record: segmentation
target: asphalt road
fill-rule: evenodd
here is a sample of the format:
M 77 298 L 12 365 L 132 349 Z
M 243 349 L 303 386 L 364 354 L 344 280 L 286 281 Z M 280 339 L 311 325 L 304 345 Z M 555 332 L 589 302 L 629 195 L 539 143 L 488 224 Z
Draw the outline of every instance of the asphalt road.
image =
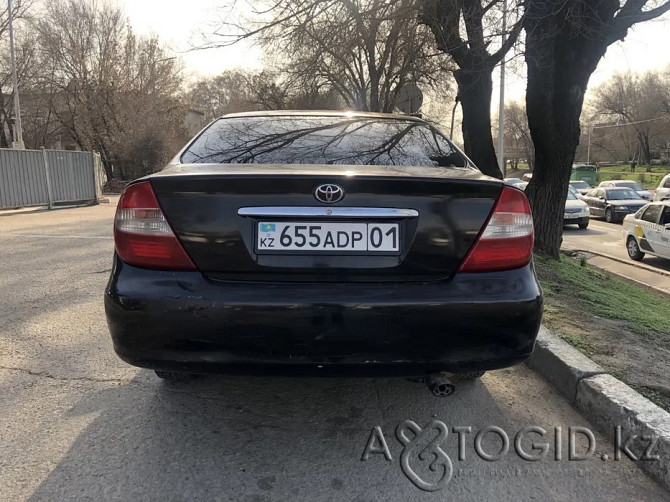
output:
M 524 366 L 488 373 L 481 381 L 460 385 L 450 399 L 433 398 L 423 385 L 399 379 L 285 379 L 233 377 L 204 377 L 189 384 L 172 386 L 162 383 L 150 372 L 125 365 L 113 353 L 104 320 L 102 294 L 111 264 L 113 200 L 109 206 L 0 215 L 0 501 L 76 500 L 311 500 L 668 500 L 669 494 L 649 479 L 629 460 L 613 461 L 612 439 L 595 432 L 596 448 L 584 461 L 568 461 L 568 426 L 581 426 L 596 430 L 539 376 Z M 452 478 L 439 492 L 423 492 L 402 472 L 409 467 L 419 479 L 438 486 L 448 464 L 441 455 L 435 472 L 417 454 L 425 444 L 433 453 L 439 424 L 427 425 L 434 419 L 449 425 L 449 435 L 440 445 L 452 463 Z M 510 451 L 498 461 L 485 461 L 475 453 L 474 435 L 488 426 L 498 426 L 511 438 Z M 524 460 L 514 453 L 514 435 L 526 426 L 540 426 L 551 432 L 544 440 L 533 437 L 534 442 L 550 444 L 548 456 L 537 462 Z M 370 433 L 377 425 L 385 436 L 392 461 L 374 453 L 361 461 Z M 403 447 L 393 431 L 407 419 L 423 428 L 415 442 L 411 424 L 403 426 L 408 445 Z M 472 426 L 472 433 L 464 435 L 465 460 L 458 460 L 458 438 L 451 426 Z M 499 452 L 502 440 L 489 432 L 481 443 L 485 453 Z M 563 428 L 562 460 L 555 460 L 554 427 Z M 586 450 L 584 436 L 578 435 L 577 452 Z
M 602 256 L 594 256 L 589 259 L 590 264 L 613 273 L 627 278 L 666 294 L 670 296 L 670 259 L 660 258 L 647 254 L 640 263 L 635 262 L 628 257 L 623 241 L 621 224 L 609 223 L 600 220 L 592 219 L 587 229 L 582 230 L 575 226 L 564 226 L 563 242 L 562 249 L 581 250 L 601 254 L 619 259 L 615 260 Z
M 565 247 L 566 245 L 572 248 L 604 253 L 619 258 L 628 262 L 632 261 L 628 256 L 623 240 L 622 233 L 623 228 L 621 223 L 606 223 L 605 221 L 597 219 L 591 219 L 588 228 L 584 230 L 579 229 L 576 225 L 571 225 L 564 227 L 563 242 Z M 647 254 L 641 263 L 660 270 L 670 272 L 670 259 L 666 259 L 657 257 Z

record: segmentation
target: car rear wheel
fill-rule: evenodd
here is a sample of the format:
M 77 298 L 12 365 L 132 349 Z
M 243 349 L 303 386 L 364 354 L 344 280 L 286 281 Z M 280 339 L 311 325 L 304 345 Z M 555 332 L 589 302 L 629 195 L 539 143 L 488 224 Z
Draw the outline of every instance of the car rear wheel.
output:
M 606 222 L 611 223 L 614 221 L 614 214 L 612 209 L 608 207 L 605 212 L 605 220 Z
M 170 382 L 186 382 L 194 379 L 196 375 L 189 373 L 170 371 L 155 370 L 155 375 L 164 380 Z
M 630 236 L 627 242 L 627 249 L 630 259 L 637 261 L 641 261 L 645 255 L 640 249 L 636 240 L 634 237 Z
M 578 223 L 578 227 L 581 229 L 586 229 L 588 227 L 589 223 L 588 221 L 584 223 Z

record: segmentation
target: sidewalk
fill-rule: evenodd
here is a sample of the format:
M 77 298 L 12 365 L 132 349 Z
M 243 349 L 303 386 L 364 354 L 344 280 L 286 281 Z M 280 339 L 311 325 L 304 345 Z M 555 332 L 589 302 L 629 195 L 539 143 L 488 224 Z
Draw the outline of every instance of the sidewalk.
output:
M 590 265 L 618 276 L 632 281 L 656 291 L 664 294 L 670 296 L 670 274 L 664 270 L 648 266 L 643 263 L 630 261 L 630 263 L 619 258 L 609 255 L 605 253 L 595 252 L 589 250 L 577 249 L 572 246 L 562 246 L 561 252 L 576 253 L 585 257 Z

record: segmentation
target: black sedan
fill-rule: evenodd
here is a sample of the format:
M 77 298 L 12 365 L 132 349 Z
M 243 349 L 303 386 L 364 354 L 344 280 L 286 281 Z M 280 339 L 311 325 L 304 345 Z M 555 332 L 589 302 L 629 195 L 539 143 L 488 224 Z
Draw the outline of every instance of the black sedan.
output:
M 626 215 L 636 212 L 649 202 L 640 197 L 635 191 L 629 188 L 607 188 L 599 187 L 590 191 L 585 195 L 583 200 L 588 204 L 591 216 L 599 217 L 603 217 L 608 223 L 621 222 Z
M 483 370 L 505 367 L 525 360 L 532 351 L 541 320 L 542 298 L 532 265 L 533 227 L 529 204 L 523 192 L 484 175 L 440 132 L 421 119 L 406 116 L 331 112 L 270 112 L 228 115 L 211 123 L 162 171 L 129 184 L 119 202 L 114 225 L 116 254 L 105 296 L 106 313 L 116 353 L 128 363 L 154 369 L 162 378 L 176 378 L 184 373 L 228 372 L 274 374 L 423 376 L 435 372 L 480 374 Z

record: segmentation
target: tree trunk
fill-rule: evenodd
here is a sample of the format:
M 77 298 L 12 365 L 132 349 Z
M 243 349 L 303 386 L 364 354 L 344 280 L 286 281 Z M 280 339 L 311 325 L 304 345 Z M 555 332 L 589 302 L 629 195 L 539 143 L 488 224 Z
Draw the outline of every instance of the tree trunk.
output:
M 563 216 L 566 197 L 572 165 L 580 138 L 580 117 L 585 93 L 589 78 L 603 54 L 595 45 L 589 47 L 579 39 L 573 40 L 566 36 L 547 37 L 538 31 L 532 32 L 538 36 L 528 35 L 525 58 L 528 68 L 528 79 L 526 101 L 529 126 L 535 149 L 535 162 L 532 179 L 526 190 L 532 209 L 535 228 L 535 250 L 558 259 L 562 239 Z
M 571 29 L 572 25 L 563 18 L 569 12 L 564 9 L 559 12 L 552 1 L 537 1 L 528 3 L 526 14 L 526 39 L 525 58 L 528 70 L 526 101 L 528 122 L 535 153 L 533 176 L 526 190 L 532 209 L 535 228 L 535 250 L 558 259 L 562 239 L 563 215 L 572 165 L 580 138 L 580 118 L 585 94 L 589 79 L 606 50 L 608 45 L 606 41 L 593 35 L 588 29 L 578 30 Z
M 641 155 L 640 158 L 640 163 L 644 162 L 646 170 L 646 172 L 652 172 L 651 165 L 651 154 L 650 147 L 649 138 L 648 134 L 643 133 L 639 133 L 638 136 Z
M 7 117 L 8 117 L 5 110 L 4 96 L 0 89 L 0 148 L 9 148 L 9 143 L 6 135 L 5 128 L 5 123 L 8 122 Z
M 454 75 L 458 88 L 458 98 L 461 103 L 463 116 L 462 125 L 465 152 L 483 173 L 493 177 L 502 178 L 502 174 L 499 168 L 493 143 L 491 128 L 492 67 L 475 71 L 456 70 Z
M 5 129 L 5 125 L 2 120 L 1 122 L 0 120 L 0 148 L 9 148 L 9 143 L 6 134 Z
M 525 5 L 524 29 L 526 33 L 525 56 L 528 72 L 526 101 L 529 126 L 535 149 L 535 171 L 526 192 L 532 206 L 535 229 L 535 250 L 557 258 L 560 250 L 563 213 L 569 177 L 580 135 L 579 119 L 588 82 L 610 44 L 624 39 L 631 25 L 657 17 L 670 10 L 670 1 L 658 2 L 656 8 L 643 9 L 648 2 L 639 0 L 622 2 L 611 0 L 592 0 L 588 2 L 573 0 L 558 2 L 551 0 L 529 0 Z
M 103 168 L 105 172 L 108 181 L 116 178 L 123 179 L 122 177 L 116 176 L 116 172 L 115 174 L 112 163 L 108 156 L 107 151 L 101 143 L 99 143 L 99 151 Z

